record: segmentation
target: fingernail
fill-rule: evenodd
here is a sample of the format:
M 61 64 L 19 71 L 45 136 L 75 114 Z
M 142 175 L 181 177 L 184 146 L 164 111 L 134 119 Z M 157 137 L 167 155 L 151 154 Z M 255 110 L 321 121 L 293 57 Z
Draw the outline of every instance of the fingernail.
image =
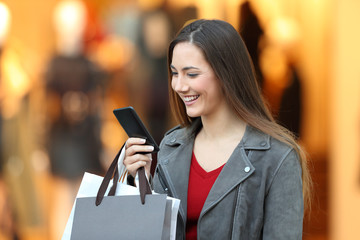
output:
M 146 148 L 150 151 L 153 151 L 154 149 L 154 147 L 153 146 L 149 146 Z
M 146 141 L 146 139 L 141 139 L 140 141 L 141 143 L 145 143 Z

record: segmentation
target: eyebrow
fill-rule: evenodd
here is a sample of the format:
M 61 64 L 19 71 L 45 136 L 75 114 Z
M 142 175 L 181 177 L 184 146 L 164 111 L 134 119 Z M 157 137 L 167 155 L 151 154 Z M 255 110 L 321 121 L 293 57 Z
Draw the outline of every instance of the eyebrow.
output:
M 188 66 L 181 69 L 184 71 L 192 69 L 196 69 L 199 70 L 199 68 L 192 66 Z M 170 68 L 175 69 L 177 69 L 172 65 L 170 65 Z

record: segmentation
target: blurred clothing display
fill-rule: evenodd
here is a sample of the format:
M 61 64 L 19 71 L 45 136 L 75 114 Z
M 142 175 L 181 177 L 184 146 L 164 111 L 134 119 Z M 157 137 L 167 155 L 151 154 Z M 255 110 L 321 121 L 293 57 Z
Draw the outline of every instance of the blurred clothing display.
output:
M 2 141 L 2 120 L 1 107 L 0 110 L 0 181 L 2 177 L 3 165 L 3 156 L 2 151 L 3 153 L 2 146 L 3 146 Z M 2 84 L 2 79 L 1 64 L 2 48 L 0 45 L 0 87 Z M 1 92 L 0 95 L 0 104 L 2 100 Z
M 5 181 L 4 176 L 4 167 L 5 163 L 4 159 L 3 138 L 3 130 L 2 132 L 3 124 L 3 119 L 0 113 L 0 217 L 1 215 L 0 222 L 0 239 L 17 239 L 17 235 L 16 233 L 14 221 L 13 207 L 11 204 L 11 200 L 8 191 L 8 187 Z M 1 65 L 2 48 L 0 45 L 0 67 Z M 2 81 L 1 66 L 0 68 L 0 87 Z M 0 93 L 0 104 L 2 99 Z M 0 112 L 1 114 L 1 107 Z
M 246 45 L 253 62 L 254 67 L 257 79 L 260 87 L 262 87 L 263 79 L 263 75 L 260 66 L 259 57 L 260 53 L 259 44 L 264 33 L 257 16 L 253 10 L 251 4 L 247 1 L 240 6 L 240 29 L 239 31 Z
M 300 28 L 298 22 L 293 19 L 283 17 L 283 18 L 280 17 L 270 22 L 266 32 L 266 46 L 262 52 L 264 54 L 263 59 L 264 60 L 266 56 L 269 61 L 264 68 L 264 72 L 267 72 L 267 84 L 267 92 L 273 92 L 272 96 L 273 108 L 277 121 L 283 126 L 292 132 L 297 139 L 301 137 L 303 97 L 303 82 L 306 81 L 303 77 L 301 64 L 299 60 L 301 55 L 301 48 L 300 41 L 302 37 L 302 33 Z
M 59 55 L 55 55 L 49 63 L 46 75 L 47 109 L 48 123 L 46 145 L 48 152 L 50 162 L 51 172 L 53 174 L 52 183 L 55 187 L 51 194 L 52 202 L 50 225 L 50 231 L 52 239 L 59 239 L 64 230 L 65 224 L 73 202 L 79 182 L 85 171 L 98 174 L 102 174 L 102 167 L 100 159 L 102 148 L 100 133 L 101 122 L 100 115 L 102 100 L 102 82 L 104 75 L 100 69 L 84 55 L 79 54 L 69 56 Z
M 278 114 L 278 122 L 289 130 L 298 138 L 300 137 L 301 124 L 302 114 L 302 91 L 300 79 L 298 74 L 294 67 L 289 67 L 290 76 L 288 82 L 288 86 L 283 90 Z
M 52 114 L 49 128 L 48 147 L 51 164 L 51 169 L 54 175 L 70 179 L 75 179 L 81 177 L 85 171 L 97 173 L 101 172 L 100 157 L 101 146 L 100 135 L 100 121 L 97 107 L 99 103 L 98 101 L 99 89 L 101 83 L 102 77 L 101 73 L 97 67 L 84 56 L 80 55 L 71 57 L 58 55 L 53 58 L 49 65 L 46 79 L 48 96 L 51 103 L 49 109 Z
M 2 47 L 0 63 L 0 140 L 1 148 L 0 153 L 1 163 L 0 182 L 3 181 L 4 185 L 0 186 L 1 195 L 0 206 L 5 208 L 0 210 L 1 222 L 3 228 L 7 233 L 10 239 L 16 239 L 24 229 L 35 228 L 44 223 L 42 206 L 38 203 L 37 187 L 34 177 L 34 165 L 32 161 L 35 145 L 36 147 L 34 124 L 31 112 L 31 102 L 32 92 L 31 83 L 32 79 L 28 71 L 25 67 L 25 62 L 21 53 L 26 47 L 21 41 L 14 44 L 9 43 Z
M 161 140 L 168 127 L 169 110 L 168 88 L 167 83 L 168 77 L 166 64 L 167 62 L 167 54 L 166 50 L 167 46 L 170 41 L 170 37 L 172 33 L 173 27 L 169 17 L 165 11 L 159 9 L 144 14 L 142 18 L 142 26 L 140 35 L 141 43 L 140 45 L 141 53 L 148 70 L 143 83 L 147 85 L 147 91 L 143 101 L 145 112 L 145 116 L 147 120 L 150 131 L 156 141 L 160 143 Z

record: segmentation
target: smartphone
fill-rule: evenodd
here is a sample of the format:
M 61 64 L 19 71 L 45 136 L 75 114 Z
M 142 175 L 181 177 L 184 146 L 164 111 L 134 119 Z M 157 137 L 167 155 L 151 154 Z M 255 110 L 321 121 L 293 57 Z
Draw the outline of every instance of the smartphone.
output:
M 154 147 L 154 151 L 152 152 L 158 152 L 159 148 L 157 144 L 137 114 L 133 107 L 129 106 L 130 107 L 121 108 L 113 110 L 113 112 L 119 122 L 129 137 L 136 137 L 146 139 L 146 145 L 150 145 Z

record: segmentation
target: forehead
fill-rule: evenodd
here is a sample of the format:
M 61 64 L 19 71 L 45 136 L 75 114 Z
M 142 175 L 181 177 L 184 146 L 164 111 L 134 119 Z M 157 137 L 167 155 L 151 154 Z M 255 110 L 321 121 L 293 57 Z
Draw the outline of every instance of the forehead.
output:
M 206 60 L 202 50 L 197 46 L 192 43 L 188 42 L 181 42 L 176 45 L 173 50 L 172 61 L 172 65 L 176 67 L 176 65 L 181 65 L 179 66 L 186 65 L 201 65 L 208 64 Z

